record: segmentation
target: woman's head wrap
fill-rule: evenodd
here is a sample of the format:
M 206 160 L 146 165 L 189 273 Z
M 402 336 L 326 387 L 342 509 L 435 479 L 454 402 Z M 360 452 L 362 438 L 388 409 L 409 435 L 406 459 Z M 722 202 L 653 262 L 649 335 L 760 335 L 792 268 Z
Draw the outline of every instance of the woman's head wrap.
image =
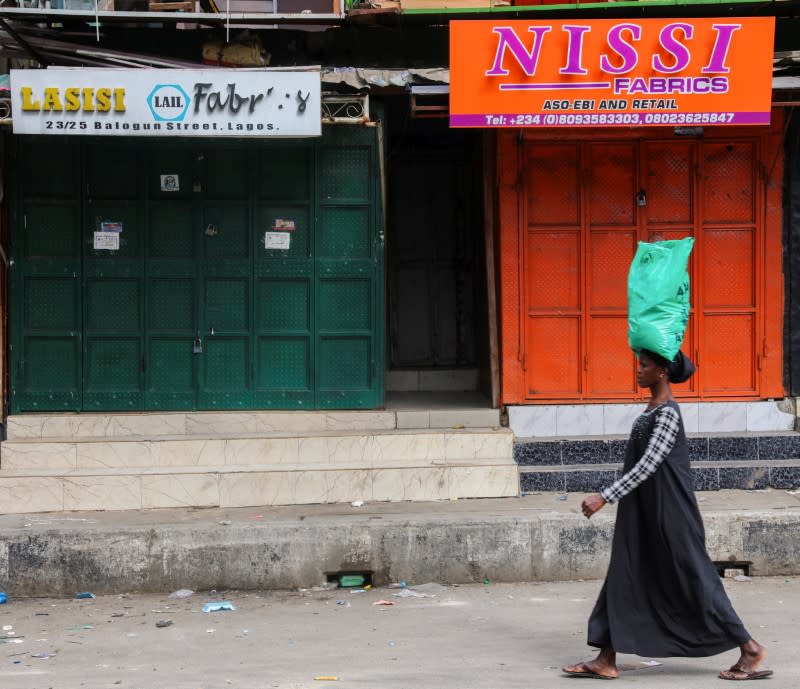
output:
M 689 379 L 694 373 L 696 369 L 692 361 L 681 351 L 678 352 L 674 359 L 670 361 L 663 357 L 653 352 L 644 349 L 640 351 L 650 358 L 654 363 L 667 369 L 668 380 L 672 383 L 682 383 Z

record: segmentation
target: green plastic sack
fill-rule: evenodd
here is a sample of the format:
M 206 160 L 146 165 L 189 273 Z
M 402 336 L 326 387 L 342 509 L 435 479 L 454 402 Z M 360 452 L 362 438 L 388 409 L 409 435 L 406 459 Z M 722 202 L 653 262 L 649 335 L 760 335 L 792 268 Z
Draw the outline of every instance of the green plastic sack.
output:
M 680 349 L 688 322 L 690 305 L 689 277 L 687 266 L 694 242 L 693 236 L 678 240 L 671 240 L 649 243 L 640 241 L 630 269 L 628 280 L 628 337 L 630 347 L 637 352 L 645 348 L 671 361 Z

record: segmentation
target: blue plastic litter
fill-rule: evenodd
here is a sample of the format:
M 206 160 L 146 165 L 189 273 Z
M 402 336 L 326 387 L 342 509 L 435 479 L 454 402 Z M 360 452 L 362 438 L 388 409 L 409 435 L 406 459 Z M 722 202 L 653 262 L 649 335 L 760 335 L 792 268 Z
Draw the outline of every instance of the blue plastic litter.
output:
M 211 612 L 226 610 L 234 611 L 236 609 L 232 603 L 228 601 L 214 601 L 206 603 L 201 610 L 206 613 Z
M 76 599 L 95 599 L 96 597 L 93 593 L 89 592 L 80 592 L 76 594 Z
M 0 604 L 3 604 L 7 602 L 7 594 L 3 592 L 0 592 Z

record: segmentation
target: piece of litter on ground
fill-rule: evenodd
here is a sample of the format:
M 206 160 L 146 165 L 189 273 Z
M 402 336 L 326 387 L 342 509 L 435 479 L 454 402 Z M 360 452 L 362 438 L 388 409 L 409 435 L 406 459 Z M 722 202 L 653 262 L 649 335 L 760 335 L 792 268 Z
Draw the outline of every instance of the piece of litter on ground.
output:
M 351 502 L 351 506 L 356 508 L 361 507 L 364 505 L 364 501 L 360 500 L 356 500 L 356 501 Z
M 229 520 L 223 520 L 219 522 L 218 521 L 219 525 L 223 525 L 225 526 L 230 525 L 233 523 Z
M 32 658 L 43 659 L 47 659 L 53 657 L 54 654 L 42 653 L 38 653 L 34 654 L 30 654 Z
M 565 494 L 561 495 L 558 498 L 559 501 L 566 501 L 568 498 L 569 497 Z
M 644 665 L 649 667 L 653 667 L 662 665 L 662 663 L 658 661 L 654 660 L 648 660 L 644 661 L 640 661 L 642 665 Z
M 3 631 L 9 631 L 13 630 L 13 625 L 4 625 L 2 628 Z
M 20 638 L 6 638 L 4 639 L 0 639 L 0 642 L 5 643 L 10 643 L 19 644 L 24 642 L 24 639 Z
M 156 628 L 165 628 L 170 626 L 174 623 L 173 622 L 172 620 L 160 620 L 155 623 Z
M 179 589 L 169 594 L 168 598 L 173 599 L 183 599 L 191 597 L 194 593 L 194 591 L 189 589 Z
M 396 593 L 392 593 L 393 597 L 406 598 L 412 597 L 421 598 L 432 597 L 431 595 L 423 593 L 418 592 L 411 589 L 404 589 Z
M 216 629 L 212 628 L 208 628 L 210 629 L 206 629 L 206 633 L 207 633 L 211 634 L 216 632 Z
M 201 610 L 205 613 L 228 610 L 231 611 L 235 611 L 236 609 L 234 605 L 229 601 L 212 601 L 205 604 Z
M 337 676 L 321 675 L 314 678 L 315 681 L 338 681 L 339 678 Z
M 395 602 L 382 599 L 381 600 L 373 602 L 373 606 L 393 606 Z
M 414 591 L 419 592 L 430 594 L 435 593 L 439 593 L 448 590 L 448 587 L 438 583 L 432 582 L 422 584 L 411 587 Z
M 735 582 L 736 581 L 743 582 L 747 582 L 752 581 L 752 578 L 748 576 L 741 574 L 743 575 L 738 575 L 734 577 Z
M 96 597 L 93 593 L 89 592 L 80 592 L 76 594 L 75 598 L 78 599 L 95 599 Z
M 366 593 L 366 589 L 362 588 L 360 589 L 350 589 L 350 593 L 353 594 L 361 594 Z
M 350 605 L 349 601 L 341 600 L 337 600 L 336 604 L 340 606 L 342 606 L 351 607 L 351 603 Z
M 90 630 L 94 629 L 94 625 L 90 625 L 86 624 L 88 625 L 82 625 L 74 626 L 68 629 L 68 630 L 72 631 L 83 630 Z

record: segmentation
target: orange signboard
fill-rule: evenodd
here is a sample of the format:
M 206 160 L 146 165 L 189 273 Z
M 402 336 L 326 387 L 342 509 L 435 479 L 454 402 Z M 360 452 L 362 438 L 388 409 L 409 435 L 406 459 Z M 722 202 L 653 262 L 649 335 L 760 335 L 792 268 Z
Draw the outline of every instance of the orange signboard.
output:
M 774 17 L 751 18 L 635 19 L 547 21 L 454 21 L 450 23 L 450 125 L 454 127 L 629 126 L 770 124 Z

